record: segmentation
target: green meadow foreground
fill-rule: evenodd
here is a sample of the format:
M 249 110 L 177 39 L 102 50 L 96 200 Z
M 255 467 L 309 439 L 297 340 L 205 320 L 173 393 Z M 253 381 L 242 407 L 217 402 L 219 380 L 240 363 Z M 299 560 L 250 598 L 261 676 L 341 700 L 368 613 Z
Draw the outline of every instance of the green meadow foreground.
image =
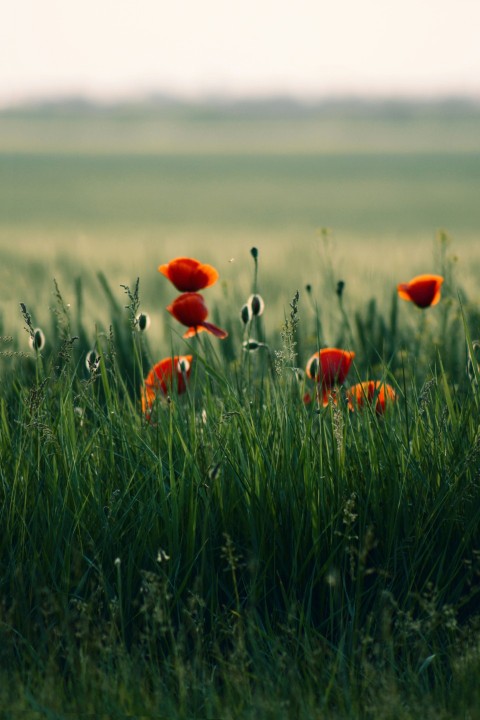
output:
M 419 118 L 408 139 L 390 117 L 376 133 L 358 117 L 356 142 L 369 152 L 359 160 L 351 147 L 341 174 L 345 195 L 331 188 L 334 159 L 321 186 L 331 195 L 318 201 L 319 175 L 298 159 L 313 142 L 324 157 L 315 121 L 303 118 L 292 166 L 278 160 L 278 140 L 292 136 L 287 126 L 262 134 L 275 159 L 264 158 L 259 172 L 233 155 L 222 165 L 204 157 L 195 175 L 192 147 L 185 147 L 186 164 L 166 158 L 149 116 L 138 141 L 124 115 L 112 134 L 112 118 L 94 114 L 98 135 L 41 115 L 33 124 L 0 115 L 1 201 L 0 233 L 2 320 L 0 368 L 0 708 L 5 718 L 125 717 L 357 719 L 480 718 L 480 352 L 478 165 L 475 118 L 461 116 L 462 133 L 451 136 L 443 115 L 435 141 Z M 232 131 L 226 119 L 188 117 L 194 142 L 232 150 Z M 175 280 L 168 262 L 185 254 L 213 266 L 204 280 Z M 416 157 L 382 156 L 388 183 L 371 160 L 380 137 L 387 150 L 403 139 Z M 241 127 L 252 143 L 264 118 Z M 334 373 L 321 363 L 324 357 L 344 358 Z M 325 121 L 325 136 L 332 144 L 339 124 Z M 140 154 L 159 153 L 159 163 L 133 157 L 135 146 Z M 168 125 L 172 144 L 179 131 L 177 115 Z M 200 195 L 210 166 L 213 191 Z M 128 156 L 115 160 L 120 136 Z M 426 273 L 433 277 L 408 285 L 414 276 Z M 302 168 L 293 193 L 294 164 Z M 158 209 L 152 188 L 163 188 Z M 318 229 L 337 218 L 335 230 Z M 434 228 L 449 225 L 453 237 Z M 102 147 L 112 153 L 102 165 Z

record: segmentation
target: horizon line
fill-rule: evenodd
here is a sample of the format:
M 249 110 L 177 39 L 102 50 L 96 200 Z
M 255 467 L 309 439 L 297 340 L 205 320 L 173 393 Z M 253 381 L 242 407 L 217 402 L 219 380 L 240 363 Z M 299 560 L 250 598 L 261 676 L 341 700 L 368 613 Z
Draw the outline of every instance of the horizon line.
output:
M 0 98 L 0 112 L 12 109 L 33 109 L 42 107 L 68 105 L 83 105 L 87 107 L 114 108 L 120 105 L 172 104 L 189 106 L 202 105 L 272 104 L 280 102 L 307 107 L 354 102 L 373 105 L 377 103 L 394 104 L 402 103 L 424 105 L 454 102 L 472 104 L 480 104 L 480 92 L 448 91 L 426 93 L 414 91 L 406 92 L 369 92 L 339 91 L 314 94 L 310 93 L 294 93 L 290 91 L 252 92 L 233 93 L 225 91 L 206 91 L 192 94 L 159 89 L 141 92 L 129 91 L 108 94 L 84 91 L 31 93 L 26 93 L 16 98 Z

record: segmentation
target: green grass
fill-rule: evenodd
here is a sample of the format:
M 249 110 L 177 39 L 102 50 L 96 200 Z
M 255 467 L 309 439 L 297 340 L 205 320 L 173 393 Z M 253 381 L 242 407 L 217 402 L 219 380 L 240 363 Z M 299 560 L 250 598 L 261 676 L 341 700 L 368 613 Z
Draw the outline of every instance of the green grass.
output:
M 104 284 L 112 330 L 96 338 L 101 365 L 92 375 L 85 365 L 90 320 L 68 308 L 58 288 L 52 301 L 52 326 L 44 352 L 15 355 L 15 342 L 3 341 L 0 436 L 2 606 L 0 653 L 4 670 L 0 702 L 5 711 L 61 717 L 74 714 L 192 717 L 396 718 L 477 716 L 479 524 L 479 398 L 475 378 L 466 375 L 466 344 L 478 322 L 478 309 L 468 303 L 460 305 L 452 283 L 452 263 L 445 258 L 446 287 L 440 305 L 423 311 L 397 300 L 383 311 L 372 301 L 351 314 L 337 298 L 315 310 L 305 295 L 287 316 L 282 333 L 265 331 L 270 308 L 247 329 L 249 336 L 264 338 L 270 348 L 244 353 L 237 306 L 227 297 L 216 320 L 230 329 L 225 342 L 201 336 L 185 343 L 174 330 L 168 347 L 195 355 L 187 394 L 159 402 L 150 423 L 139 412 L 140 383 L 157 354 L 146 336 L 130 329 L 137 299 Z M 384 378 L 396 388 L 397 400 L 382 418 L 369 410 L 351 413 L 344 403 L 323 408 L 301 402 L 311 383 L 293 373 L 324 340 L 324 328 L 337 313 L 331 343 L 357 351 L 349 383 L 370 377 Z M 205 293 L 214 307 L 214 287 Z M 263 280 L 263 258 L 260 254 L 260 288 Z

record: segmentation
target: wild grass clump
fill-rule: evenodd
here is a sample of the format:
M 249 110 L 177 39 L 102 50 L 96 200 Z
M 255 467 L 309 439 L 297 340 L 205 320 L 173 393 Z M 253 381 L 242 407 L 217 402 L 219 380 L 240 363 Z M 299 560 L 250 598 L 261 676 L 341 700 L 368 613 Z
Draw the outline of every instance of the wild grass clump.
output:
M 139 282 L 113 291 L 103 275 L 100 281 L 110 305 L 111 326 L 91 330 L 81 312 L 81 283 L 74 313 L 55 284 L 52 332 L 45 331 L 42 346 L 30 308 L 21 308 L 30 350 L 22 350 L 15 340 L 3 339 L 0 415 L 1 558 L 0 607 L 1 706 L 10 712 L 181 717 L 352 718 L 477 717 L 479 660 L 480 496 L 479 370 L 476 360 L 477 312 L 447 288 L 438 306 L 421 310 L 396 300 L 382 313 L 372 299 L 352 314 L 347 303 L 348 278 L 336 284 L 331 309 L 341 317 L 333 336 L 324 334 L 330 305 L 317 306 L 309 293 L 291 292 L 278 333 L 267 335 L 263 322 L 269 305 L 261 290 L 257 250 L 251 296 L 241 305 L 216 308 L 211 317 L 230 333 L 223 341 L 214 323 L 196 319 L 185 340 L 172 328 L 170 346 L 153 355 L 142 314 Z M 320 376 L 325 345 L 356 353 L 343 388 Z M 370 379 L 392 390 L 380 404 L 380 394 L 354 405 L 348 388 Z M 191 369 L 164 362 L 152 376 L 150 401 L 145 403 L 145 377 L 160 357 L 172 358 L 192 355 Z M 311 353 L 319 354 L 309 378 L 303 370 Z M 455 326 L 457 343 L 448 334 Z

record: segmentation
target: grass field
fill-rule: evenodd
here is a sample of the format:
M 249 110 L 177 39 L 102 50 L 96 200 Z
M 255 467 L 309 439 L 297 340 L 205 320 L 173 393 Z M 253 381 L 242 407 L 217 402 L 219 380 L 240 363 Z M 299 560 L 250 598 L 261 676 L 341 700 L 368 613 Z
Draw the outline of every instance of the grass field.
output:
M 464 104 L 370 107 L 360 104 L 307 108 L 273 103 L 245 108 L 187 107 L 93 109 L 82 106 L 9 111 L 0 115 L 0 296 L 3 326 L 0 343 L 0 705 L 4 718 L 131 717 L 190 718 L 479 719 L 480 623 L 480 404 L 477 342 L 480 338 L 479 243 L 480 113 Z M 179 255 L 192 255 L 217 267 L 220 281 L 203 291 L 211 321 L 230 333 L 224 341 L 205 333 L 183 340 L 184 327 L 165 310 L 179 292 L 156 268 Z M 305 376 L 308 358 L 327 345 L 355 352 L 349 373 L 324 407 L 321 380 Z M 191 355 L 191 368 L 158 393 L 155 404 L 142 413 L 145 377 L 155 362 L 175 355 Z M 422 309 L 398 297 L 396 287 L 420 272 L 444 277 L 439 303 Z M 379 413 L 376 398 L 360 407 L 351 400 L 355 384 L 369 380 L 387 383 L 395 395 Z M 242 322 L 239 310 L 253 291 L 263 295 L 266 312 Z M 135 318 L 141 309 L 151 315 L 151 328 L 140 333 Z M 46 343 L 36 350 L 29 344 L 41 325 Z M 87 367 L 86 356 L 93 348 L 98 361 Z

